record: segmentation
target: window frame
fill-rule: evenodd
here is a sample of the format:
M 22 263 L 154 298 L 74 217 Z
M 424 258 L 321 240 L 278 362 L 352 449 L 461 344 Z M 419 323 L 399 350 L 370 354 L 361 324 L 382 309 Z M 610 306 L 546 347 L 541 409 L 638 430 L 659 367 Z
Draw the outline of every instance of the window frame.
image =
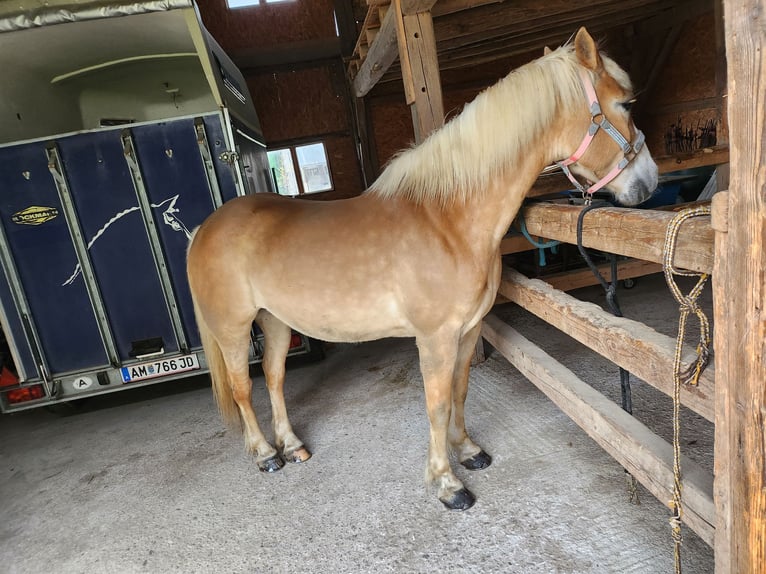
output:
M 267 148 L 267 155 L 272 152 L 289 151 L 298 194 L 294 195 L 280 193 L 276 177 L 269 159 L 269 171 L 274 192 L 285 197 L 298 197 L 306 195 L 311 195 L 333 191 L 335 190 L 335 185 L 325 142 L 321 140 L 316 140 L 286 145 L 282 145 Z M 321 145 L 327 170 L 327 174 L 329 182 L 329 188 L 313 191 L 308 191 L 304 181 L 304 176 L 300 161 L 298 157 L 297 148 L 307 147 L 313 145 Z

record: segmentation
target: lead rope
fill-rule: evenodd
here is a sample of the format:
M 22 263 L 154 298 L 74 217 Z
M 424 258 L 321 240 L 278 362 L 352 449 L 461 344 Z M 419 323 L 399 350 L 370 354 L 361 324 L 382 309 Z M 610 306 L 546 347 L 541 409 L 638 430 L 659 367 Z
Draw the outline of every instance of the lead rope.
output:
M 663 268 L 667 284 L 679 304 L 680 313 L 673 368 L 674 383 L 673 404 L 673 497 L 669 504 L 672 513 L 669 520 L 674 547 L 675 574 L 681 574 L 681 547 L 683 540 L 681 529 L 682 509 L 682 500 L 680 436 L 680 391 L 682 383 L 696 386 L 701 374 L 708 363 L 710 355 L 710 328 L 708 319 L 697 303 L 698 298 L 709 278 L 709 274 L 677 269 L 673 265 L 677 239 L 681 225 L 690 218 L 712 214 L 710 206 L 704 206 L 687 209 L 678 213 L 671 221 L 667 228 L 663 252 Z M 700 325 L 696 359 L 683 372 L 681 365 L 687 318 L 692 311 L 697 315 Z M 698 277 L 697 282 L 688 295 L 684 296 L 672 275 L 691 276 Z
M 618 317 L 623 317 L 617 298 L 616 290 L 617 282 L 617 260 L 615 254 L 610 254 L 610 264 L 611 282 L 607 283 L 590 257 L 582 242 L 583 223 L 585 214 L 594 209 L 611 205 L 607 202 L 592 203 L 592 199 L 585 204 L 578 217 L 577 228 L 577 246 L 581 255 L 605 290 L 607 303 L 612 314 Z M 630 373 L 620 366 L 619 370 L 620 376 L 622 409 L 632 415 L 632 402 L 630 380 Z M 624 468 L 630 504 L 640 505 L 637 481 L 628 470 Z

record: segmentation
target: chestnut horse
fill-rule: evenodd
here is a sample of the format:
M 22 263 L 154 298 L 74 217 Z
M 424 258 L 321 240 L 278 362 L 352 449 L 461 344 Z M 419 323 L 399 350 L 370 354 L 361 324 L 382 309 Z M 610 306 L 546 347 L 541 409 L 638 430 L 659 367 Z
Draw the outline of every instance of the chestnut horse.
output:
M 288 420 L 283 394 L 285 364 L 292 328 L 314 338 L 334 342 L 361 342 L 387 337 L 415 337 L 418 349 L 430 429 L 426 476 L 438 489 L 438 498 L 450 509 L 468 509 L 476 499 L 454 474 L 448 458 L 451 451 L 467 469 L 485 469 L 492 460 L 466 433 L 464 411 L 470 362 L 482 320 L 494 302 L 501 275 L 499 244 L 542 168 L 559 159 L 568 170 L 590 181 L 601 181 L 622 204 L 634 205 L 648 198 L 657 185 L 657 168 L 628 112 L 633 95 L 627 74 L 612 60 L 601 54 L 586 29 L 580 29 L 574 41 L 520 68 L 477 96 L 461 113 L 419 145 L 397 155 L 368 190 L 356 198 L 327 202 L 300 201 L 266 193 L 234 198 L 212 214 L 193 234 L 188 254 L 188 276 L 214 392 L 222 417 L 229 423 L 242 424 L 246 445 L 263 471 L 279 470 L 285 460 L 300 463 L 311 456 Z M 275 448 L 264 438 L 252 406 L 248 359 L 252 321 L 258 323 L 265 337 L 263 368 L 271 402 Z

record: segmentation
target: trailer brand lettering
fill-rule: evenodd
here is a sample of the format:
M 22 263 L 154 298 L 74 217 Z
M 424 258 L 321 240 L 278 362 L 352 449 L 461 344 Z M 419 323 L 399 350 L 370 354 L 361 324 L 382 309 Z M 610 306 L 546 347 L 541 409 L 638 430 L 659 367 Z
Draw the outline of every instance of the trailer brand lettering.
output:
M 39 225 L 53 219 L 59 215 L 58 209 L 54 207 L 30 206 L 12 215 L 11 218 L 14 223 L 26 225 Z
M 122 367 L 121 372 L 122 378 L 125 383 L 193 370 L 200 369 L 198 358 L 195 354 L 190 355 L 148 362 L 128 367 Z

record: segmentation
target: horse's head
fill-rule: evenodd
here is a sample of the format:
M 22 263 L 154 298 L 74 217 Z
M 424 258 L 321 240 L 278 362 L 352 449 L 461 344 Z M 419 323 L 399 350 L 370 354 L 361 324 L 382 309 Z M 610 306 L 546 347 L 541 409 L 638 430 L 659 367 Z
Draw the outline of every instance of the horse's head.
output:
M 584 28 L 580 28 L 574 40 L 575 57 L 580 67 L 579 72 L 586 94 L 581 107 L 577 106 L 577 116 L 563 143 L 572 155 L 558 163 L 579 189 L 584 189 L 569 172 L 588 180 L 593 185 L 586 190 L 591 193 L 604 187 L 612 192 L 617 200 L 624 205 L 635 205 L 649 198 L 657 187 L 658 179 L 658 169 L 644 141 L 644 136 L 636 127 L 631 118 L 630 110 L 634 97 L 628 76 L 613 60 L 600 54 L 594 40 Z

